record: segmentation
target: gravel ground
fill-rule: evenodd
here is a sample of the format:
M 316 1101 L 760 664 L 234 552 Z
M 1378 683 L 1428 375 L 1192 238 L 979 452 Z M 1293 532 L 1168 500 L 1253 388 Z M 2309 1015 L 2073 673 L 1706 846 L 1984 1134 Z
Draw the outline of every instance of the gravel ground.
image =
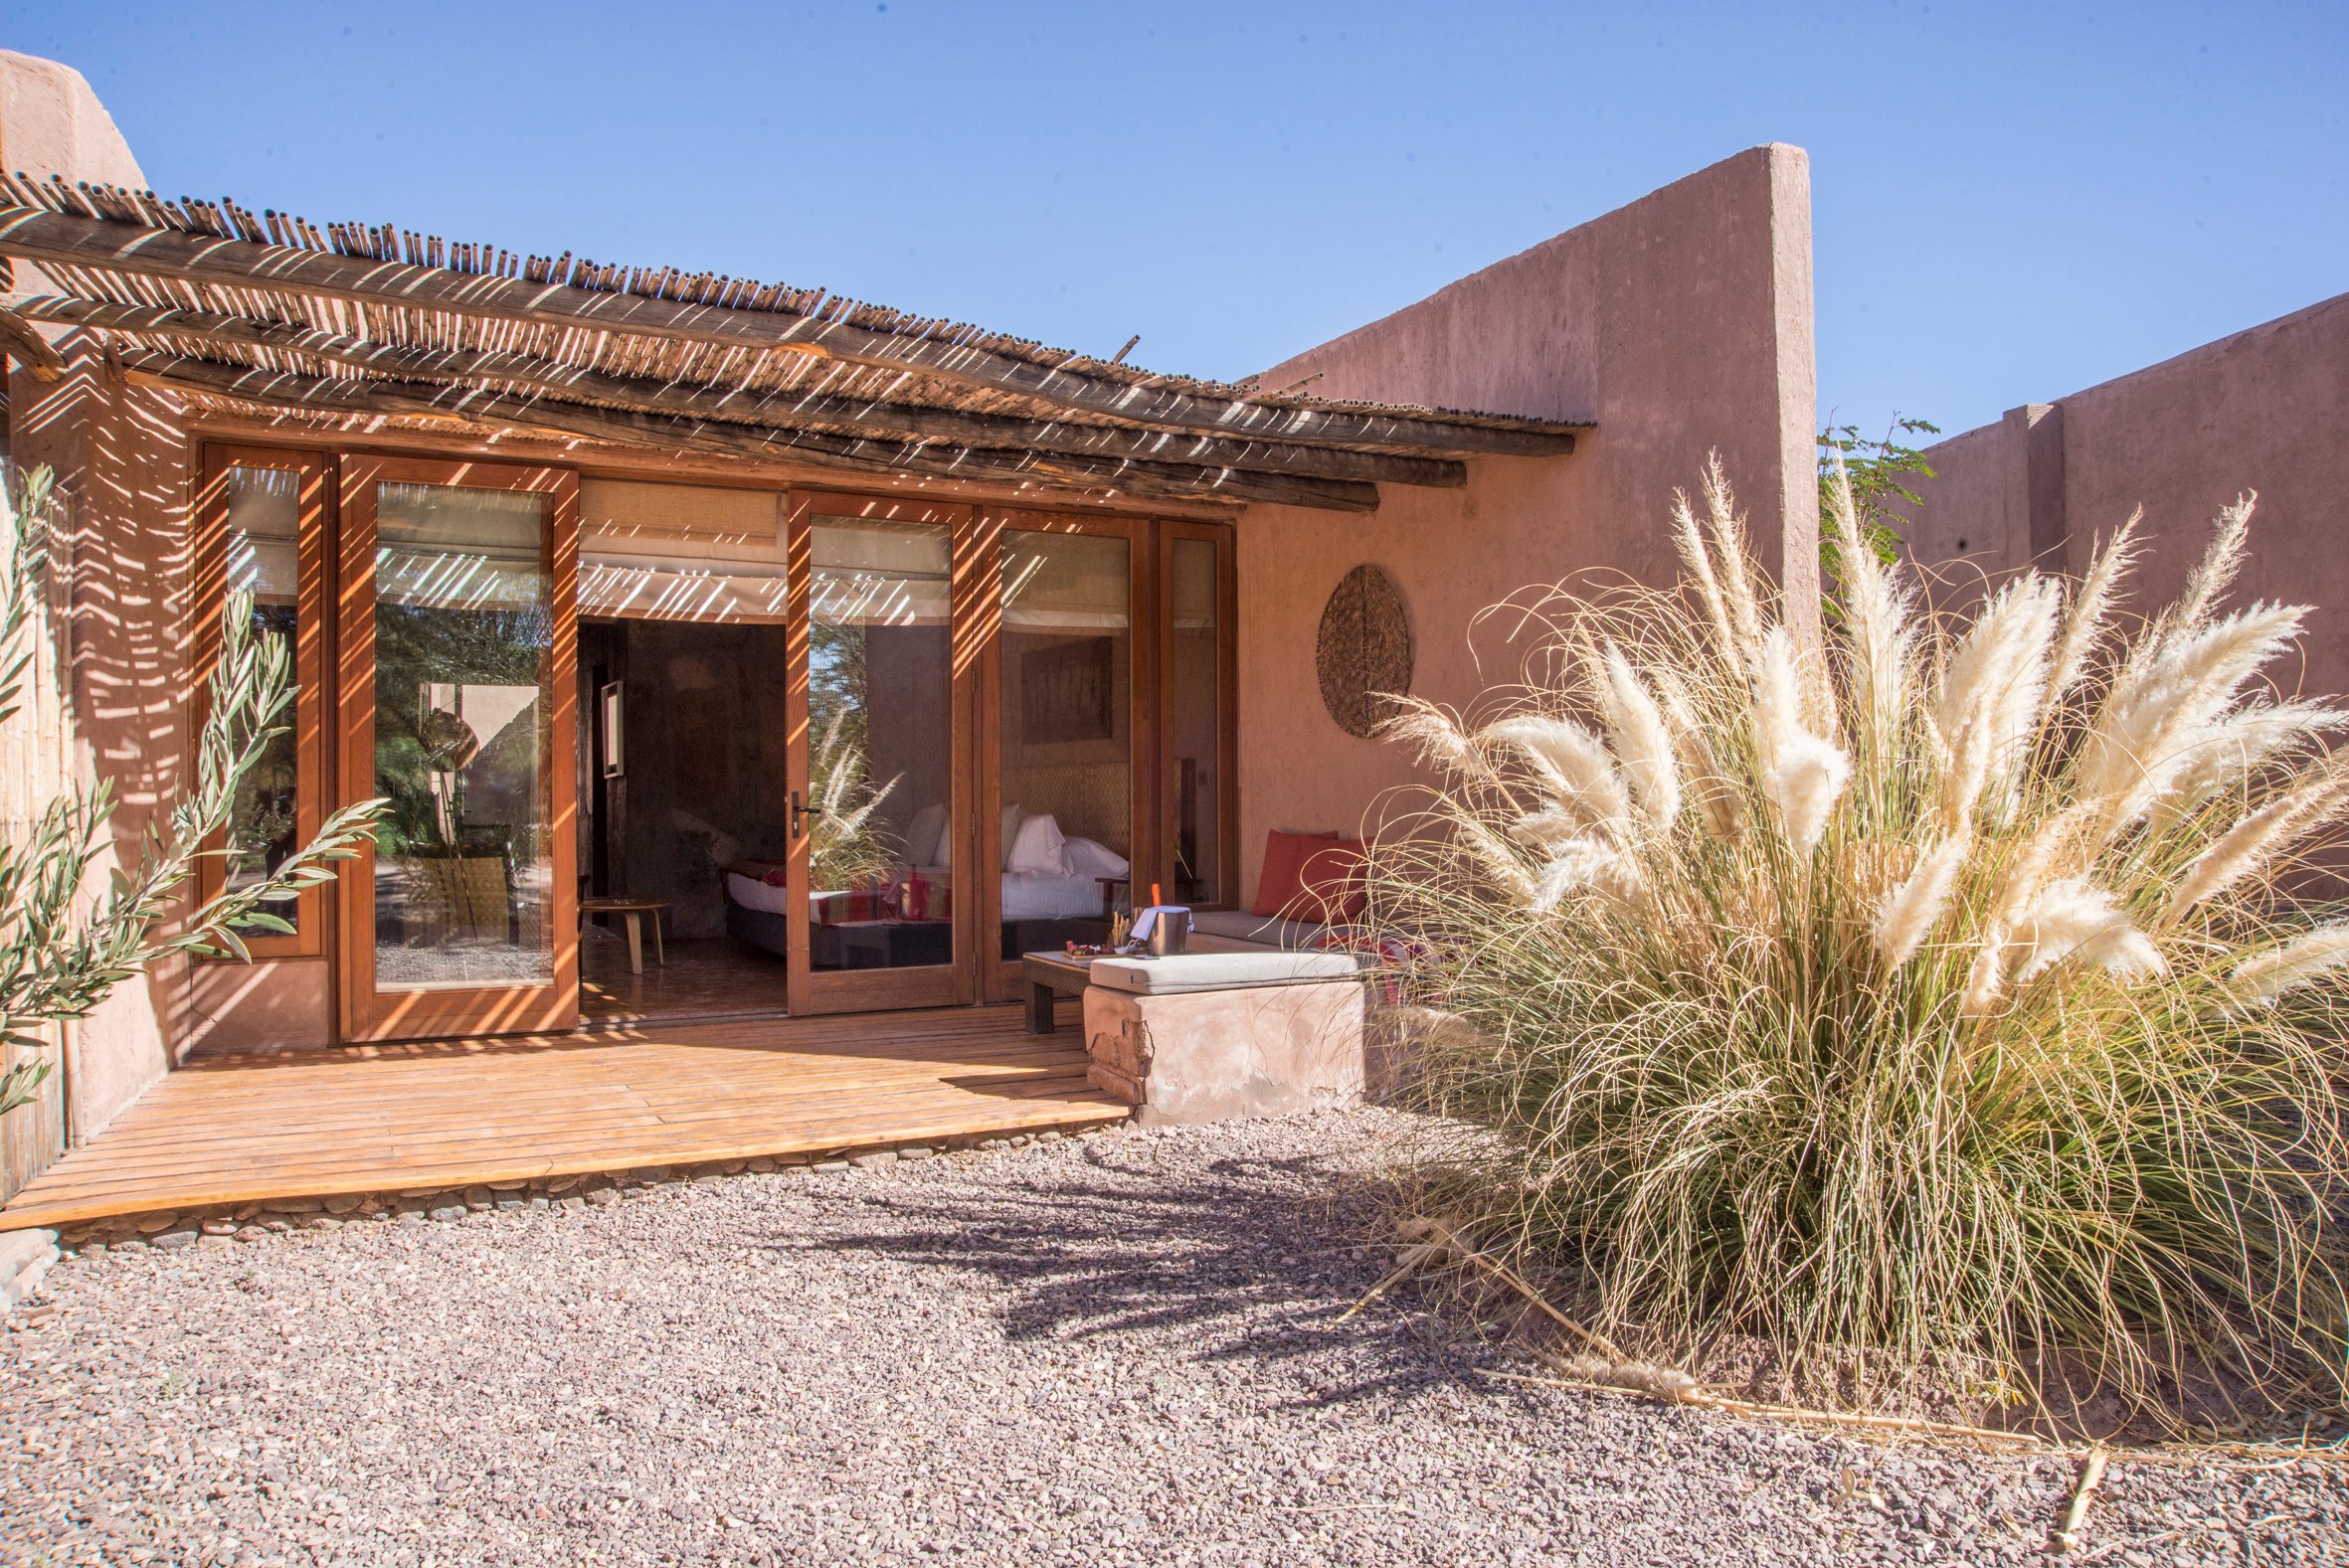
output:
M 1456 1342 L 1406 1299 L 1340 1320 L 1391 1259 L 1356 1247 L 1362 1220 L 1331 1195 L 1381 1117 L 1355 1112 L 1211 1129 L 1119 1132 L 824 1174 L 798 1172 L 650 1188 L 607 1208 L 494 1211 L 448 1223 L 380 1223 L 68 1259 L 47 1287 L 54 1314 L 0 1336 L 0 1553 L 9 1562 L 1207 1564 L 2020 1562 L 2039 1559 L 2074 1479 L 2070 1463 L 1862 1442 L 1637 1402 L 1490 1382 L 1491 1352 Z M 2121 1462 L 2098 1493 L 2077 1563 L 2349 1561 L 2349 1479 L 2340 1468 L 2200 1469 Z

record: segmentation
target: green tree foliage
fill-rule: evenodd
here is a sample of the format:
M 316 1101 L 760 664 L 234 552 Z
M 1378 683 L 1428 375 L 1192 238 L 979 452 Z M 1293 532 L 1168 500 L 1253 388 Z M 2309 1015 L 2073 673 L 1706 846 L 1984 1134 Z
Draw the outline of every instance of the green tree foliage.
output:
M 1819 477 L 1821 516 L 1829 516 L 1838 502 L 1836 487 L 1840 481 L 1846 484 L 1865 539 L 1887 565 L 1897 560 L 1903 516 L 1897 505 L 1921 505 L 1921 497 L 1907 485 L 1907 479 L 1936 477 L 1922 450 L 1907 443 L 1908 437 L 1938 436 L 1941 429 L 1928 421 L 1895 415 L 1882 437 L 1865 437 L 1856 424 L 1831 425 L 1819 435 Z M 1822 530 L 1821 557 L 1831 576 L 1839 575 L 1833 531 Z
M 136 864 L 113 872 L 110 887 L 92 902 L 81 896 L 91 868 L 110 845 L 116 800 L 109 783 L 67 790 L 48 803 L 26 829 L 0 837 L 0 1039 L 37 1053 L 0 1075 L 0 1113 L 28 1102 L 53 1065 L 37 1026 L 87 1016 L 121 982 L 177 953 L 250 957 L 244 938 L 293 929 L 267 906 L 333 877 L 328 863 L 353 857 L 383 802 L 369 801 L 334 813 L 314 839 L 261 879 L 230 888 L 175 922 L 187 886 L 204 857 L 218 858 L 244 783 L 264 761 L 292 703 L 289 655 L 282 637 L 254 637 L 251 601 L 238 595 L 226 609 L 219 662 L 209 684 L 210 702 L 187 794 L 148 834 Z M 0 724 L 23 709 L 34 650 L 34 616 L 45 577 L 53 479 L 38 468 L 5 493 L 0 531 Z

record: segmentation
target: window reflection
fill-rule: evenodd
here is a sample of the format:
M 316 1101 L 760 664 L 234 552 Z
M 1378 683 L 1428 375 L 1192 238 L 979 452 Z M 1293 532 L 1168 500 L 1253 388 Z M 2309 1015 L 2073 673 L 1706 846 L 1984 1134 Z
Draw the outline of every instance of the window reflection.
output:
M 534 493 L 387 482 L 378 487 L 375 670 L 376 791 L 391 802 L 377 830 L 376 949 L 378 990 L 548 984 L 552 976 L 550 792 L 552 590 L 546 564 L 546 499 Z
M 811 521 L 810 744 L 808 815 L 801 820 L 810 838 L 810 951 L 812 967 L 818 970 L 918 967 L 954 961 L 952 914 L 959 868 L 954 864 L 952 766 L 951 536 L 944 525 L 819 516 Z
M 1174 890 L 1179 903 L 1215 904 L 1225 897 L 1221 876 L 1219 746 L 1220 693 L 1217 544 L 1212 540 L 1177 537 L 1173 542 L 1170 639 L 1167 650 L 1169 819 Z
M 294 712 L 300 696 L 295 658 L 299 586 L 299 546 L 302 472 L 289 468 L 233 466 L 222 472 L 225 519 L 225 590 L 252 595 L 252 630 L 256 638 L 279 641 L 288 670 L 296 677 L 290 688 L 293 696 L 255 768 L 237 785 L 226 835 L 223 882 L 231 893 L 265 880 L 300 847 L 302 825 L 298 819 L 299 756 Z M 264 910 L 300 930 L 301 908 L 297 895 L 288 893 L 264 900 Z
M 1061 949 L 1068 941 L 1097 942 L 1107 936 L 1109 911 L 1132 902 L 1131 571 L 1131 547 L 1125 537 L 1007 529 L 1001 547 L 1002 627 L 999 740 L 1002 863 L 1002 957 Z

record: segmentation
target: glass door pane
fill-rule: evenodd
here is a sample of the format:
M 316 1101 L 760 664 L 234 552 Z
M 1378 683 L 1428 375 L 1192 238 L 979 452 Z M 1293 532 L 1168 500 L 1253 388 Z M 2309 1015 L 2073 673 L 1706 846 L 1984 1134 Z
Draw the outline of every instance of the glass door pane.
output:
M 817 515 L 809 518 L 810 604 L 807 786 L 802 821 L 808 837 L 809 968 L 814 972 L 951 966 L 955 961 L 953 902 L 969 873 L 954 864 L 956 802 L 951 584 L 952 536 L 947 524 Z
M 1228 896 L 1222 885 L 1221 788 L 1221 641 L 1218 543 L 1210 539 L 1178 536 L 1170 540 L 1169 638 L 1164 659 L 1168 830 L 1163 852 L 1170 855 L 1174 898 L 1186 905 L 1216 905 Z
M 555 976 L 552 752 L 554 599 L 549 560 L 549 498 L 539 492 L 387 481 L 375 489 L 374 789 L 391 802 L 378 833 L 374 885 L 374 979 L 377 992 L 552 985 Z
M 259 765 L 239 783 L 228 825 L 221 874 L 222 890 L 234 892 L 265 880 L 299 847 L 315 824 L 304 822 L 301 743 L 311 675 L 299 653 L 303 487 L 317 480 L 303 468 L 231 465 L 221 471 L 223 594 L 251 596 L 251 630 L 255 641 L 276 640 L 287 661 L 294 700 L 266 745 Z M 263 909 L 293 926 L 295 939 L 315 936 L 303 928 L 316 917 L 310 901 L 293 892 L 266 900 Z
M 1001 827 L 1001 958 L 1105 939 L 1110 909 L 1147 899 L 1149 887 L 1133 888 L 1132 581 L 1132 546 L 1122 535 L 1007 529 L 1002 532 L 999 729 Z

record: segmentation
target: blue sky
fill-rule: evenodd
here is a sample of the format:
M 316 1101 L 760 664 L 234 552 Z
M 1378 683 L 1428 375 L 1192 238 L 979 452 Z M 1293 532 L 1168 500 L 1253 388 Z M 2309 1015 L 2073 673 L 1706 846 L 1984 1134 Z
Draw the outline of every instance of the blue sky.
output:
M 1137 363 L 1205 375 L 1240 376 L 1424 295 L 1445 282 L 1753 143 L 1792 140 L 1813 155 L 1822 410 L 1875 427 L 1898 409 L 1962 430 L 2349 289 L 2349 4 L 1731 5 L 979 5 L 910 0 L 831 5 L 0 5 L 0 45 L 70 62 L 91 79 L 159 189 L 508 245 L 814 284 L 1103 354 L 1140 332 Z

